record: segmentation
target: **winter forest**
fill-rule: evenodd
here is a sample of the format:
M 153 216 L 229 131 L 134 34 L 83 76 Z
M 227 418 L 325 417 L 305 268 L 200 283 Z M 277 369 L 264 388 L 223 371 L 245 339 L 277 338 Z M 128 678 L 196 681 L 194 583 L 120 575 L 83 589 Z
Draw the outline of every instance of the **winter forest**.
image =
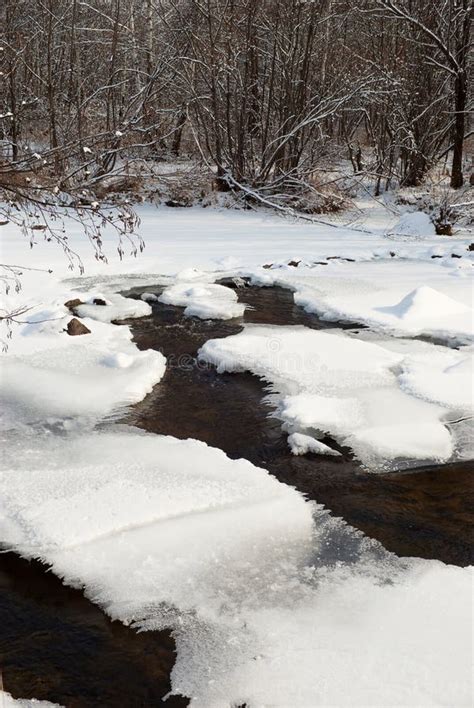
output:
M 422 183 L 435 163 L 450 164 L 450 187 L 460 188 L 464 183 L 463 160 L 470 136 L 468 89 L 471 9 L 469 0 L 418 0 L 399 2 L 388 0 L 260 0 L 154 0 L 91 2 L 51 0 L 32 2 L 4 0 L 3 16 L 1 137 L 11 145 L 11 159 L 2 165 L 1 184 L 12 191 L 45 188 L 103 194 L 102 180 L 130 163 L 131 178 L 120 186 L 136 190 L 155 162 L 185 155 L 214 171 L 219 189 L 254 190 L 260 199 L 274 199 L 279 205 L 292 204 L 308 211 L 338 209 L 338 178 L 333 201 L 318 189 L 317 171 L 346 157 L 355 173 L 372 176 L 375 196 L 397 185 L 413 187 Z M 41 145 L 41 162 L 34 154 Z M 30 174 L 30 187 L 22 182 Z
M 0 9 L 0 708 L 149 708 L 466 708 L 471 707 L 474 428 L 473 373 L 474 166 L 472 0 L 1 0 Z

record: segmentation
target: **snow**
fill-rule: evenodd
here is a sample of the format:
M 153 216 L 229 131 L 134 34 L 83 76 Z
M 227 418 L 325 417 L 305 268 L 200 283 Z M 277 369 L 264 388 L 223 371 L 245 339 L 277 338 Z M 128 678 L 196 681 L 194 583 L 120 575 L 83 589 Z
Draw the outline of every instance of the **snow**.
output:
M 459 341 L 463 343 L 474 341 L 474 318 L 472 292 L 472 251 L 465 260 L 446 258 L 433 261 L 428 254 L 427 260 L 384 259 L 361 263 L 351 263 L 332 260 L 326 267 L 318 266 L 295 269 L 288 267 L 260 271 L 256 270 L 251 273 L 253 282 L 268 286 L 274 284 L 289 288 L 294 291 L 295 303 L 327 320 L 338 320 L 364 324 L 389 332 L 398 336 L 423 334 L 444 340 L 448 343 Z
M 415 461 L 447 461 L 454 453 L 454 443 L 450 433 L 443 423 L 446 408 L 411 395 L 401 387 L 396 372 L 404 360 L 401 355 L 376 344 L 352 338 L 340 332 L 330 333 L 300 327 L 250 326 L 238 335 L 207 341 L 199 351 L 200 358 L 214 364 L 219 372 L 250 371 L 270 384 L 276 394 L 277 413 L 290 433 L 296 432 L 317 437 L 328 433 L 352 449 L 365 465 L 379 471 L 386 469 L 388 461 L 403 466 Z
M 121 341 L 122 350 L 109 355 L 106 349 L 98 343 L 96 347 L 76 344 L 43 351 L 28 357 L 10 357 L 2 364 L 3 372 L 0 382 L 0 400 L 1 406 L 0 427 L 7 428 L 21 424 L 29 424 L 43 422 L 66 425 L 88 421 L 89 424 L 117 411 L 122 407 L 140 401 L 163 376 L 165 369 L 165 358 L 157 351 L 138 352 L 130 342 Z
M 58 301 L 48 309 L 38 311 L 29 317 L 28 324 L 20 325 L 2 364 L 3 375 L 0 379 L 0 427 L 6 429 L 20 425 L 44 423 L 65 426 L 91 424 L 106 416 L 116 413 L 124 406 L 140 401 L 163 376 L 165 371 L 165 359 L 161 353 L 153 350 L 140 352 L 132 341 L 129 329 L 108 324 L 109 320 L 129 316 L 132 311 L 137 312 L 136 304 L 148 307 L 144 302 L 113 298 L 114 303 L 109 306 L 86 305 L 92 316 L 99 312 L 110 313 L 91 319 L 84 317 L 82 321 L 92 332 L 88 335 L 71 337 L 66 334 L 65 325 L 73 315 Z M 123 301 L 124 306 L 121 310 L 119 303 Z
M 135 300 L 124 297 L 118 294 L 108 294 L 107 300 L 100 294 L 90 298 L 90 302 L 78 306 L 75 311 L 80 318 L 90 318 L 101 322 L 108 323 L 121 320 L 146 316 L 152 313 L 151 306 L 142 300 Z M 93 303 L 93 299 L 104 299 L 107 305 L 97 305 Z
M 426 286 L 422 286 L 406 295 L 401 301 L 392 307 L 380 308 L 380 311 L 384 311 L 397 317 L 404 320 L 417 320 L 427 317 L 435 317 L 436 315 L 447 316 L 468 312 L 469 308 L 465 305 L 456 301 L 449 297 L 438 292 L 432 288 Z
M 439 462 L 446 461 L 450 458 L 454 450 L 454 446 L 449 430 L 437 422 L 418 422 L 414 414 L 408 422 L 402 422 L 404 418 L 404 411 L 397 415 L 396 423 L 368 426 L 358 430 L 346 438 L 345 443 L 350 445 L 360 459 L 365 460 L 366 464 L 376 466 L 382 459 L 395 459 L 431 461 Z
M 158 299 L 164 303 L 184 307 L 184 315 L 190 317 L 194 316 L 203 319 L 220 319 L 225 320 L 242 316 L 245 310 L 245 305 L 238 302 L 237 294 L 231 289 L 222 285 L 187 282 L 180 281 L 164 290 Z
M 474 352 L 467 350 L 459 352 L 458 351 L 431 351 L 429 357 L 425 354 L 414 354 L 405 358 L 403 365 L 403 371 L 399 377 L 400 382 L 403 389 L 417 396 L 456 410 L 460 410 L 465 414 L 473 413 L 474 406 L 474 396 L 473 389 L 471 384 L 474 372 Z
M 47 701 L 42 701 L 35 699 L 14 699 L 10 693 L 0 690 L 0 708 L 47 708 L 48 706 L 51 708 L 59 704 L 54 704 Z
M 341 453 L 331 448 L 327 445 L 316 439 L 310 436 L 299 433 L 293 433 L 288 436 L 288 443 L 291 450 L 294 455 L 305 455 L 309 453 L 315 454 L 335 456 L 340 456 Z
M 446 321 L 446 329 L 454 329 L 461 332 L 472 332 L 474 321 L 474 311 L 466 305 L 428 286 L 422 286 L 407 294 L 401 301 L 393 306 L 374 308 L 379 312 L 397 319 L 402 323 L 404 331 L 420 331 L 428 329 L 435 330 L 441 321 Z
M 345 421 L 350 421 L 354 427 L 358 427 L 363 419 L 363 406 L 356 398 L 323 396 L 309 393 L 302 393 L 296 395 L 283 397 L 280 408 L 280 416 L 288 428 L 300 427 L 304 429 L 329 430 L 335 435 L 342 434 L 346 426 Z
M 176 280 L 198 284 L 205 275 L 208 282 L 227 275 L 247 275 L 265 285 L 280 284 L 293 290 L 298 304 L 329 319 L 346 319 L 370 324 L 401 334 L 407 333 L 405 322 L 376 308 L 392 306 L 419 286 L 427 286 L 472 308 L 472 268 L 474 253 L 467 250 L 472 238 L 467 232 L 451 237 L 434 236 L 423 240 L 399 238 L 389 233 L 386 213 L 372 215 L 367 231 L 354 231 L 342 225 L 332 229 L 322 225 L 301 223 L 260 213 L 221 211 L 197 208 L 182 210 L 145 206 L 138 207 L 141 224 L 140 231 L 146 243 L 145 251 L 137 259 L 125 254 L 123 260 L 113 256 L 117 242 L 112 231 L 105 229 L 103 235 L 104 248 L 109 258 L 109 264 L 94 261 L 88 240 L 81 234 L 77 224 L 69 222 L 67 227 L 70 245 L 84 259 L 86 275 L 72 279 L 62 252 L 37 236 L 38 244 L 31 250 L 28 242 L 13 225 L 1 226 L 2 261 L 28 267 L 53 269 L 53 274 L 23 270 L 23 293 L 5 298 L 6 308 L 19 302 L 40 309 L 48 306 L 58 293 L 58 281 L 67 277 L 75 291 L 69 295 L 78 297 L 77 288 L 87 286 L 87 293 L 92 296 L 104 291 L 107 299 L 117 291 L 133 285 L 155 285 L 167 277 L 168 286 Z M 472 323 L 466 331 L 457 331 L 448 317 L 440 317 L 435 324 L 431 318 L 426 328 L 421 321 L 419 333 L 450 337 L 472 337 Z M 297 268 L 286 265 L 290 260 L 302 262 Z M 353 263 L 336 259 L 326 260 L 333 257 L 355 259 Z M 453 252 L 463 255 L 460 259 L 450 257 Z M 272 269 L 263 269 L 264 264 L 273 264 Z M 326 267 L 313 264 L 326 261 Z M 433 261 L 432 255 L 441 256 Z
M 157 302 L 159 297 L 155 294 L 150 292 L 144 292 L 146 293 L 142 293 L 141 298 L 143 301 L 148 302 Z
M 431 237 L 435 235 L 435 227 L 429 215 L 420 211 L 416 211 L 403 214 L 403 215 L 393 228 L 393 232 L 400 235 L 419 237 Z
M 245 310 L 233 291 L 214 282 L 224 277 L 247 277 L 264 285 L 278 284 L 293 291 L 295 303 L 325 318 L 367 323 L 371 329 L 323 332 L 299 327 L 246 326 L 239 335 L 205 343 L 200 354 L 223 371 L 251 371 L 268 382 L 273 402 L 294 454 L 335 454 L 320 441 L 327 433 L 351 448 L 366 465 L 379 472 L 409 463 L 474 456 L 470 423 L 450 424 L 472 413 L 472 322 L 472 269 L 471 234 L 399 238 L 385 216 L 376 213 L 365 231 L 298 223 L 261 213 L 139 207 L 141 233 L 147 246 L 141 257 L 114 258 L 115 236 L 105 228 L 103 238 L 110 264 L 94 261 L 89 242 L 74 223 L 66 222 L 70 245 L 85 260 L 85 277 L 69 271 L 62 252 L 41 241 L 33 248 L 11 224 L 1 227 L 2 261 L 23 265 L 22 291 L 4 296 L 3 311 L 27 307 L 3 356 L 0 389 L 2 452 L 0 479 L 0 541 L 24 556 L 43 559 L 66 583 L 81 588 L 112 617 L 141 630 L 171 627 L 177 643 L 177 659 L 172 676 L 172 692 L 188 695 L 194 708 L 226 708 L 237 705 L 307 708 L 314 705 L 339 706 L 461 707 L 470 705 L 470 621 L 471 571 L 432 561 L 399 559 L 246 460 L 233 460 L 199 442 L 145 434 L 110 422 L 161 380 L 167 363 L 159 351 L 138 351 L 127 325 L 111 322 L 150 315 L 155 286 L 165 287 L 164 297 L 193 317 L 240 317 Z M 72 338 L 63 331 L 72 315 L 63 304 L 74 297 L 86 302 L 76 312 L 92 333 Z M 412 340 L 418 333 L 437 337 L 460 350 Z M 138 285 L 149 289 L 140 301 L 116 294 Z M 107 301 L 105 306 L 92 304 L 97 297 Z
M 10 436 L 5 444 L 0 485 L 3 510 L 1 533 L 5 543 L 27 557 L 39 557 L 52 565 L 52 570 L 70 584 L 85 587 L 86 594 L 112 617 L 146 630 L 172 626 L 179 654 L 172 674 L 173 692 L 188 695 L 194 708 L 215 708 L 238 704 L 306 707 L 310 705 L 373 706 L 468 706 L 470 702 L 470 629 L 465 613 L 471 590 L 472 572 L 433 561 L 400 560 L 269 475 L 245 460 L 230 460 L 221 452 L 196 441 L 183 441 L 116 428 L 112 431 L 67 436 L 35 435 L 25 443 L 25 436 Z

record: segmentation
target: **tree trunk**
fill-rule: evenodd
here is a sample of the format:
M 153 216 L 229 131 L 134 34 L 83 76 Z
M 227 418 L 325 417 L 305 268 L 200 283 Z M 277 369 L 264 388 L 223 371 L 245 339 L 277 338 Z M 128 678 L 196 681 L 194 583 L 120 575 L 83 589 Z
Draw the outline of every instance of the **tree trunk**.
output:
M 185 109 L 182 109 L 178 115 L 177 123 L 176 125 L 175 132 L 172 144 L 172 153 L 177 156 L 179 156 L 180 149 L 182 136 L 183 131 L 186 120 L 187 114 Z
M 455 118 L 454 139 L 453 158 L 451 178 L 450 184 L 452 188 L 457 189 L 463 185 L 463 173 L 462 169 L 463 151 L 465 124 L 465 115 L 467 99 L 467 81 L 465 72 L 463 71 L 456 76 L 455 85 Z

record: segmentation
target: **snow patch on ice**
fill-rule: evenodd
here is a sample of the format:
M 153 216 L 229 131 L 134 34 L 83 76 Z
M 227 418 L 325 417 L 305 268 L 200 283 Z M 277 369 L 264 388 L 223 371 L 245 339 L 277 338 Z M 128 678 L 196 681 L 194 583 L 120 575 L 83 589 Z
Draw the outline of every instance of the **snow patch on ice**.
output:
M 299 433 L 293 433 L 288 436 L 288 443 L 293 455 L 305 455 L 309 453 L 315 454 L 335 456 L 339 456 L 342 454 L 318 440 L 310 436 Z
M 465 414 L 473 413 L 474 405 L 474 394 L 472 386 L 474 371 L 474 355 L 472 351 L 465 352 L 449 351 L 433 351 L 428 354 L 409 355 L 405 358 L 399 380 L 403 389 L 417 396 L 450 408 L 458 409 Z
M 280 416 L 288 428 L 298 427 L 306 429 L 329 431 L 337 435 L 342 434 L 347 430 L 348 420 L 354 427 L 359 427 L 364 418 L 363 408 L 361 403 L 355 398 L 332 397 L 313 394 L 300 394 L 293 396 L 288 396 L 283 399 L 280 408 Z
M 212 283 L 205 283 L 179 282 L 165 289 L 159 298 L 162 303 L 185 307 L 184 314 L 189 317 L 193 316 L 203 319 L 220 319 L 225 320 L 242 316 L 245 310 L 245 304 L 239 302 L 235 291 L 224 286 Z
M 472 307 L 472 293 L 473 253 L 464 252 L 462 260 L 449 258 L 432 261 L 429 254 L 425 263 L 406 260 L 376 261 L 368 263 L 349 263 L 331 260 L 326 268 L 293 268 L 273 270 L 258 270 L 251 273 L 252 282 L 263 285 L 278 285 L 294 291 L 294 302 L 309 312 L 314 312 L 322 319 L 368 324 L 398 334 L 427 334 L 451 342 L 456 340 L 462 343 L 471 341 L 474 336 L 474 313 Z
M 63 329 L 71 314 L 63 315 L 66 309 L 63 305 L 34 312 L 28 324 L 23 325 L 14 343 L 13 351 L 3 355 L 0 382 L 0 428 L 8 429 L 27 424 L 58 424 L 68 427 L 76 425 L 93 424 L 101 418 L 116 412 L 119 408 L 140 401 L 164 375 L 166 361 L 161 353 L 153 350 L 139 351 L 131 339 L 129 327 L 110 325 L 109 320 L 116 318 L 120 313 L 124 316 L 139 315 L 141 305 L 148 311 L 149 306 L 145 303 L 111 295 L 112 305 L 82 305 L 93 313 L 95 319 L 84 317 L 84 322 L 92 332 L 85 338 L 68 336 Z M 50 317 L 50 321 L 44 322 L 46 312 Z M 96 312 L 109 312 L 102 316 Z
M 449 432 L 442 422 L 446 409 L 413 396 L 401 389 L 396 373 L 403 361 L 403 356 L 375 344 L 346 336 L 342 333 L 327 333 L 300 327 L 246 326 L 243 332 L 233 336 L 206 342 L 199 352 L 199 357 L 215 365 L 219 372 L 235 372 L 248 370 L 270 383 L 276 394 L 277 413 L 290 433 L 303 433 L 317 438 L 326 432 L 336 437 L 340 443 L 352 447 L 361 461 L 373 469 L 385 469 L 387 465 L 406 465 L 410 461 L 447 461 L 453 453 L 454 446 Z
M 442 462 L 450 458 L 454 450 L 453 442 L 449 430 L 438 422 L 418 422 L 411 420 L 410 422 L 385 425 L 381 424 L 371 427 L 366 427 L 349 434 L 345 442 L 351 446 L 355 453 L 369 464 L 376 465 L 380 459 L 397 459 L 430 460 Z M 403 420 L 402 415 L 399 420 Z
M 146 292 L 141 294 L 141 299 L 146 302 L 157 302 L 159 297 L 155 294 L 150 292 Z
M 49 350 L 27 357 L 6 357 L 2 363 L 3 374 L 0 381 L 0 402 L 1 406 L 0 425 L 4 429 L 32 423 L 91 424 L 103 417 L 115 412 L 121 407 L 140 401 L 164 375 L 166 359 L 160 353 L 152 350 L 140 352 L 136 350 L 133 344 L 128 343 L 128 353 L 122 352 L 107 355 L 100 347 L 86 346 L 66 346 Z
M 150 305 L 143 301 L 124 297 L 115 293 L 107 295 L 106 301 L 107 305 L 96 305 L 92 303 L 81 305 L 74 309 L 79 317 L 85 317 L 105 323 L 122 320 L 129 318 L 136 318 L 149 315 L 152 311 Z M 94 298 L 99 297 L 95 295 Z

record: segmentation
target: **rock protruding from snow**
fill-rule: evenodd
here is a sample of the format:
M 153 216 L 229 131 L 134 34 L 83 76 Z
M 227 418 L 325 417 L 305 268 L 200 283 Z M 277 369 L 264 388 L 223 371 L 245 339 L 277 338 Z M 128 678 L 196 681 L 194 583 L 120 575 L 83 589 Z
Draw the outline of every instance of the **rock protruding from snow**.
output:
M 85 304 L 80 298 L 74 298 L 65 302 L 64 305 L 66 307 L 71 311 L 74 311 L 76 307 Z
M 67 331 L 68 335 L 73 336 L 78 336 L 92 333 L 91 330 L 86 327 L 81 321 L 76 318 L 72 318 L 67 324 Z
M 238 302 L 237 294 L 232 289 L 218 284 L 210 283 L 182 282 L 180 281 L 164 290 L 159 299 L 162 303 L 185 307 L 184 314 L 189 317 L 193 316 L 202 319 L 220 319 L 225 320 L 243 316 L 245 309 L 245 304 Z

